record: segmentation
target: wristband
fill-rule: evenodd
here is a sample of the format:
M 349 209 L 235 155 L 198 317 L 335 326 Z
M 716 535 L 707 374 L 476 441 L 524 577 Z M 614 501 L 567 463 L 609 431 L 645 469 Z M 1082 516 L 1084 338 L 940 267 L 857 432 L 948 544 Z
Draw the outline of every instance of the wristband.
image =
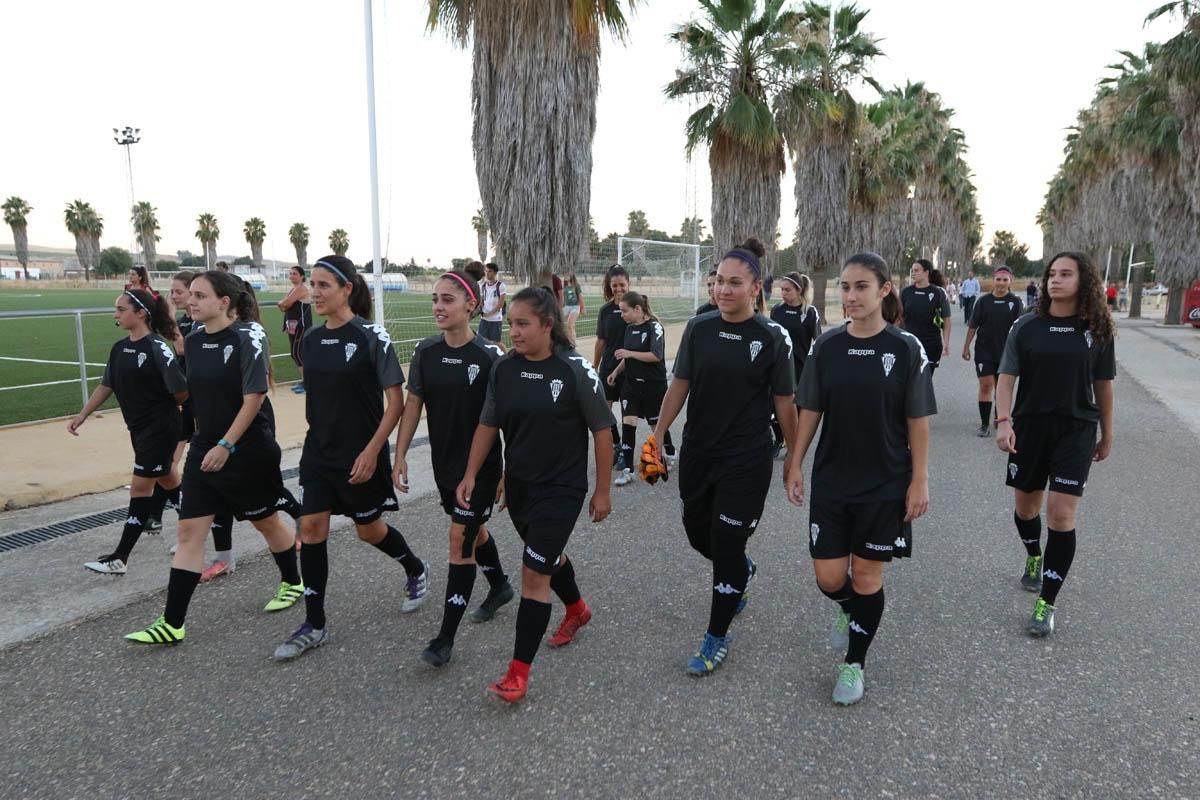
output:
M 1012 421 L 1010 416 L 1001 417 L 996 419 L 996 424 L 998 425 L 1002 423 L 1008 422 Z
M 236 446 L 227 441 L 224 437 L 218 440 L 217 445 L 226 448 L 231 455 L 236 451 Z

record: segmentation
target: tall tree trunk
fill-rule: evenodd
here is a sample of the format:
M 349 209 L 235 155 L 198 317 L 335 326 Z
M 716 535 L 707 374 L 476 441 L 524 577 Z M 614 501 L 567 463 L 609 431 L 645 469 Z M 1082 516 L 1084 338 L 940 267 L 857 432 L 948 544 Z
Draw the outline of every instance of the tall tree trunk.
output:
M 75 251 L 81 268 L 85 273 L 85 282 L 90 281 L 90 276 L 89 263 L 87 249 L 88 247 L 86 234 L 75 234 Z
M 27 263 L 28 261 L 28 247 L 27 228 L 25 224 L 12 226 L 14 241 L 14 246 L 16 257 L 20 264 L 26 281 L 30 279 Z
M 206 262 L 206 268 L 210 270 L 215 269 L 215 265 L 217 260 L 216 249 L 216 244 L 215 240 L 211 240 L 204 243 L 205 256 Z
M 94 272 L 98 266 L 99 257 L 101 250 L 99 236 L 92 235 L 90 238 L 87 249 L 90 269 Z
M 481 263 L 482 262 L 487 262 L 488 242 L 488 230 L 477 231 L 477 245 Z
M 574 3 L 512 3 L 482 2 L 473 4 L 473 146 L 480 193 L 500 265 L 519 280 L 537 285 L 549 281 L 550 274 L 574 270 L 583 243 L 587 242 L 599 56 L 599 37 L 580 35 L 573 20 Z
M 813 304 L 818 307 L 823 319 L 826 315 L 825 300 L 828 277 L 837 272 L 846 253 L 846 237 L 849 227 L 849 189 L 850 173 L 848 144 L 831 139 L 826 141 L 818 138 L 799 152 L 794 163 L 797 216 L 797 252 L 799 262 L 808 266 L 813 283 Z
M 1187 321 L 1183 319 L 1184 301 L 1188 286 L 1170 282 L 1168 287 L 1167 307 L 1164 315 L 1164 325 L 1182 325 Z
M 251 243 L 251 247 L 252 253 L 251 257 L 253 264 L 256 268 L 261 269 L 263 264 L 262 251 L 262 242 L 258 243 Z
M 295 245 L 296 256 L 298 265 L 303 269 L 307 269 L 307 256 L 306 245 Z
M 749 151 L 719 140 L 710 150 L 710 165 L 712 188 L 712 219 L 715 260 L 750 237 L 760 239 L 768 251 L 763 273 L 772 271 L 781 201 L 781 176 L 785 165 L 782 144 L 770 153 Z
M 153 230 L 147 231 L 144 230 L 141 237 L 145 266 L 148 271 L 155 270 L 157 266 L 157 259 L 155 233 Z
M 1144 267 L 1137 266 L 1132 268 L 1130 281 L 1127 287 L 1128 297 L 1128 318 L 1133 319 L 1140 319 L 1141 315 L 1143 280 L 1143 273 Z

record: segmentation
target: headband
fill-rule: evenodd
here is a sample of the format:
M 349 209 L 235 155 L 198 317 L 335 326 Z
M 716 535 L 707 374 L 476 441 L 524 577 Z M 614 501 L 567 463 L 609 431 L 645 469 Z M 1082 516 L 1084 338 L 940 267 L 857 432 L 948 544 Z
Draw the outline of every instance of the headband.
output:
M 139 307 L 149 315 L 152 313 L 148 309 L 131 291 L 127 290 L 123 293 L 131 298 Z
M 452 272 L 448 272 L 440 276 L 444 279 L 447 278 L 453 278 L 463 285 L 463 286 L 467 291 L 472 300 L 478 301 L 475 290 L 473 290 L 468 282 L 458 275 Z
M 1006 266 L 999 266 L 994 270 L 994 274 L 997 274 L 1001 272 L 1005 272 L 1011 275 L 1013 274 L 1012 270 Z
M 331 264 L 323 260 L 318 260 L 313 266 L 320 266 L 327 269 L 337 275 L 342 281 L 344 283 L 348 284 L 350 281 L 343 272 Z
M 756 279 L 761 279 L 762 275 L 761 265 L 757 257 L 750 251 L 740 248 L 735 248 L 724 255 L 722 261 L 726 258 L 733 258 L 741 260 L 750 267 Z
M 787 275 L 783 275 L 782 279 L 792 283 L 797 289 L 803 292 L 804 291 L 798 282 Z

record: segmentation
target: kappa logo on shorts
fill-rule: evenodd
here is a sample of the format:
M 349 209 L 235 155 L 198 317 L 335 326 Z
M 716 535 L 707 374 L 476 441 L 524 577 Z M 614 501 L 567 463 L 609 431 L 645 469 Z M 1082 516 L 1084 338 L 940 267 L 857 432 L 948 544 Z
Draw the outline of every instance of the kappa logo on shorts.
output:
M 1091 349 L 1093 345 L 1093 336 L 1090 330 L 1084 330 L 1083 335 L 1088 349 Z
M 814 545 L 816 544 L 820 534 L 820 526 L 813 522 L 810 526 L 810 533 L 812 544 Z
M 478 364 L 471 363 L 473 364 L 468 365 L 467 372 L 469 386 L 473 384 L 480 372 L 480 368 Z
M 304 492 L 304 487 L 300 485 L 297 495 L 297 500 L 300 504 L 303 502 Z
M 244 512 L 247 517 L 261 514 L 269 510 L 269 507 L 261 507 L 263 508 L 255 509 L 250 511 Z
M 871 542 L 866 542 L 865 544 L 866 548 L 883 552 L 889 552 L 893 550 L 893 545 L 890 544 L 882 545 Z
M 161 471 L 163 470 L 163 466 L 162 464 L 158 464 L 151 470 L 150 471 L 154 472 Z
M 893 545 L 898 549 L 907 547 L 907 540 L 903 537 L 897 537 Z
M 1014 463 L 1010 463 L 1008 466 L 1008 470 L 1010 475 L 1010 479 L 1015 479 L 1016 475 L 1018 471 L 1018 465 Z
M 739 520 L 732 519 L 722 514 L 719 514 L 719 519 L 723 522 L 729 525 L 739 527 L 743 527 L 743 522 Z
M 357 344 L 352 342 L 346 344 L 344 348 L 345 356 L 345 360 L 347 364 L 351 359 L 357 350 Z
M 754 528 L 756 527 L 758 522 L 758 518 L 754 518 L 751 522 L 749 526 L 750 528 Z
M 134 463 L 133 468 L 136 470 L 144 470 L 144 468 L 141 464 Z
M 556 403 L 564 386 L 564 384 L 562 380 L 556 378 L 551 380 L 549 384 L 552 396 L 552 400 Z
M 382 504 L 382 508 L 387 509 L 397 508 L 397 500 L 393 497 L 388 497 Z
M 896 356 L 892 353 L 884 353 L 881 357 L 885 377 L 889 376 L 896 362 Z
M 726 583 L 717 583 L 714 587 L 714 591 L 722 594 L 729 595 L 741 593 L 741 590 L 737 589 Z
M 758 340 L 750 341 L 750 358 L 752 362 L 757 358 L 761 351 L 763 346 L 762 342 Z
M 139 370 L 143 365 L 147 358 L 147 354 L 143 352 L 139 352 L 137 355 L 137 363 Z
M 359 519 L 365 518 L 374 514 L 379 510 L 377 508 L 373 508 L 369 510 L 362 512 L 357 512 L 354 514 L 354 518 Z
M 1059 484 L 1070 486 L 1078 486 L 1080 485 L 1079 481 L 1074 480 L 1055 476 L 1053 480 L 1054 483 Z
M 467 517 L 472 517 L 476 516 L 474 512 L 457 506 L 455 506 L 452 512 L 456 515 Z
M 282 507 L 287 505 L 288 501 L 286 497 L 282 497 L 278 498 L 275 504 L 275 507 Z
M 537 552 L 533 551 L 531 547 L 527 546 L 525 552 L 528 556 L 542 564 L 546 564 L 546 558 Z
M 467 603 L 466 599 L 460 594 L 454 594 L 445 601 L 449 604 L 465 607 Z

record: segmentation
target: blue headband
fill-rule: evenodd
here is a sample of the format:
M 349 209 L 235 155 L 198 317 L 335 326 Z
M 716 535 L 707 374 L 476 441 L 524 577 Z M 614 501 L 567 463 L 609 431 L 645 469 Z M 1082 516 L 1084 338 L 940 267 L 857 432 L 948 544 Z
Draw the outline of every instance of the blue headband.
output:
M 331 264 L 323 260 L 318 260 L 313 266 L 320 266 L 329 270 L 337 275 L 341 279 L 343 283 L 350 283 L 350 281 L 343 272 Z
M 757 257 L 750 251 L 740 248 L 735 248 L 724 255 L 723 260 L 726 258 L 733 258 L 741 260 L 750 267 L 756 279 L 761 279 L 762 273 L 761 266 Z
M 142 310 L 147 312 L 148 316 L 150 314 L 149 309 L 134 295 L 129 290 L 125 290 L 124 294 L 131 298 Z

